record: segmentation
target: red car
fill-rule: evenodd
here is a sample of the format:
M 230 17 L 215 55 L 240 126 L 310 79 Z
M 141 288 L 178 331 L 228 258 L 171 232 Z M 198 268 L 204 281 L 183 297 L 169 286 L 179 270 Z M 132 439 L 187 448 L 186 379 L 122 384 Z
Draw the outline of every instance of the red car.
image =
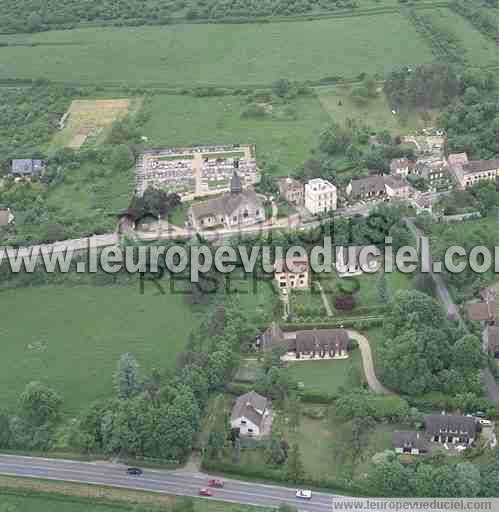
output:
M 211 479 L 210 481 L 209 479 L 208 485 L 211 487 L 218 488 L 222 488 L 224 487 L 224 483 L 222 480 L 216 479 Z
M 206 488 L 201 488 L 199 492 L 199 496 L 209 497 L 213 496 L 213 494 L 210 490 Z

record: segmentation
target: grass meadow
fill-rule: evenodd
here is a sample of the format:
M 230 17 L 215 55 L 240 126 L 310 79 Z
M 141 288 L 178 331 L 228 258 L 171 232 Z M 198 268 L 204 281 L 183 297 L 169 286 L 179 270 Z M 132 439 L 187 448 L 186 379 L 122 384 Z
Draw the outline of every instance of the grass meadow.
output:
M 196 320 L 196 316 L 185 302 L 185 296 L 168 293 L 161 295 L 149 288 L 141 296 L 138 286 L 106 287 L 88 286 L 62 287 L 54 286 L 30 287 L 0 292 L 0 302 L 3 311 L 0 335 L 2 342 L 2 356 L 0 360 L 0 402 L 4 407 L 14 406 L 27 383 L 33 380 L 39 380 L 54 387 L 62 394 L 64 400 L 63 411 L 68 414 L 76 414 L 96 399 L 107 398 L 113 393 L 112 379 L 119 357 L 127 351 L 134 354 L 144 370 L 169 368 L 175 365 L 177 354 L 181 351 Z
M 148 138 L 148 145 L 152 147 L 164 147 L 216 143 L 251 143 L 256 145 L 256 155 L 259 162 L 267 161 L 277 164 L 280 173 L 286 175 L 303 162 L 309 156 L 310 150 L 317 145 L 320 132 L 326 127 L 330 120 L 316 96 L 302 97 L 292 101 L 294 116 L 281 116 L 276 112 L 257 119 L 241 116 L 247 105 L 241 97 L 233 96 L 198 98 L 190 96 L 168 95 L 156 95 L 145 106 L 152 116 L 142 130 Z
M 423 112 L 411 111 L 406 119 L 402 119 L 400 115 L 393 115 L 384 92 L 379 92 L 375 98 L 369 99 L 366 105 L 359 106 L 352 98 L 352 88 L 343 86 L 325 87 L 320 87 L 316 89 L 317 94 L 322 106 L 334 121 L 342 124 L 348 119 L 353 119 L 361 121 L 377 131 L 388 130 L 394 135 L 401 134 L 406 134 L 408 130 L 415 130 L 429 126 L 434 126 L 436 114 L 435 112 L 426 111 L 425 115 L 427 120 L 425 121 L 422 116 Z
M 37 495 L 33 496 L 5 494 L 0 493 L 0 510 L 7 512 L 120 512 L 133 511 L 144 508 L 133 504 L 117 503 L 115 505 L 99 504 L 92 500 L 87 500 L 80 498 L 75 499 L 68 496 L 53 495 Z M 259 511 L 264 512 L 265 509 L 240 505 L 198 499 L 194 499 L 194 512 L 255 512 Z M 165 510 L 162 508 L 156 508 L 153 503 L 153 508 L 147 508 L 147 510 Z
M 283 77 L 292 80 L 313 80 L 333 76 L 354 77 L 363 72 L 368 74 L 383 73 L 402 65 L 427 63 L 433 60 L 430 48 L 405 17 L 395 13 L 385 15 L 274 23 L 174 25 L 158 27 L 114 28 L 93 28 L 49 32 L 31 35 L 0 36 L 0 44 L 11 44 L 0 51 L 0 78 L 40 78 L 82 84 L 120 84 L 134 86 L 148 86 L 156 84 L 179 87 L 201 85 L 237 86 L 267 84 Z

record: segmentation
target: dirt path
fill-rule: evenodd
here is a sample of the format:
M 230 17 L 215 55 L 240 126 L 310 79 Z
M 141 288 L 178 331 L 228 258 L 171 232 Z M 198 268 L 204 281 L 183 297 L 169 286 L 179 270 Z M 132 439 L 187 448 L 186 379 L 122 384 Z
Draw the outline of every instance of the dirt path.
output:
M 368 339 L 357 331 L 348 330 L 349 337 L 357 341 L 360 348 L 364 371 L 367 382 L 371 390 L 377 394 L 394 395 L 395 393 L 383 386 L 376 376 L 375 371 L 371 348 Z
M 324 291 L 320 282 L 319 281 L 315 281 L 315 285 L 316 285 L 321 294 L 322 300 L 328 317 L 332 317 L 333 313 L 328 299 Z

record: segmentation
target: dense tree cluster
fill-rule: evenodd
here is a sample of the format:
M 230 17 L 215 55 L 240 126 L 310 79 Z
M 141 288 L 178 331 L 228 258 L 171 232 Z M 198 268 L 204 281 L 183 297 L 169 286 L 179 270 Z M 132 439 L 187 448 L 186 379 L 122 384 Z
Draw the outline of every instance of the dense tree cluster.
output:
M 329 180 L 339 186 L 344 186 L 353 178 L 365 177 L 371 173 L 382 173 L 388 171 L 391 159 L 403 157 L 414 158 L 414 148 L 400 144 L 400 140 L 391 137 L 389 131 L 382 131 L 377 134 L 375 143 L 370 143 L 370 135 L 374 132 L 366 125 L 353 119 L 349 119 L 343 124 L 332 122 L 320 135 L 317 148 L 312 155 L 295 174 L 298 179 L 305 180 L 317 177 Z
M 64 147 L 48 157 L 39 149 L 46 147 L 57 128 L 58 121 L 69 106 L 72 99 L 90 94 L 91 90 L 71 89 L 41 83 L 21 89 L 0 88 L 0 176 L 2 180 L 0 191 L 0 205 L 11 208 L 15 217 L 14 223 L 9 226 L 0 228 L 0 245 L 20 245 L 39 242 L 50 242 L 95 233 L 105 233 L 113 230 L 116 223 L 116 214 L 125 207 L 129 197 L 129 191 L 122 199 L 109 185 L 111 181 L 127 184 L 132 188 L 132 177 L 129 173 L 134 166 L 135 158 L 141 148 L 139 126 L 146 118 L 141 114 L 115 122 L 106 141 L 98 146 L 89 146 L 76 151 Z M 7 175 L 12 158 L 40 158 L 45 160 L 46 170 L 40 178 L 18 181 Z M 79 209 L 72 202 L 61 201 L 60 196 L 69 197 L 76 191 L 76 196 L 84 201 L 83 208 Z M 121 203 L 120 207 L 112 206 Z
M 455 0 L 449 4 L 454 10 L 471 21 L 474 26 L 484 34 L 495 41 L 497 41 L 498 33 L 497 21 L 493 13 L 484 8 L 481 8 L 480 2 L 473 2 L 462 0 Z M 491 6 L 497 7 L 497 0 L 489 0 L 488 4 Z
M 381 377 L 388 387 L 413 396 L 420 395 L 432 391 L 441 391 L 450 395 L 467 392 L 474 392 L 480 395 L 481 385 L 479 372 L 486 365 L 481 346 L 481 340 L 473 335 L 468 335 L 452 325 L 439 305 L 432 298 L 421 292 L 404 290 L 397 293 L 391 302 L 385 317 L 384 328 L 384 336 L 379 348 L 379 361 Z
M 400 458 L 393 455 L 388 455 L 374 463 L 368 476 L 368 484 L 374 494 L 385 496 L 442 497 L 499 497 L 499 462 L 495 462 L 478 466 L 470 462 L 460 462 L 456 464 L 450 464 L 445 459 L 445 455 L 438 455 L 428 460 L 419 459 L 410 464 L 403 464 Z
M 467 152 L 470 159 L 494 158 L 497 151 L 497 144 L 499 133 L 499 113 L 497 103 L 497 88 L 494 75 L 489 72 L 478 73 L 474 72 L 459 72 L 445 64 L 435 64 L 416 68 L 411 73 L 406 69 L 395 71 L 388 76 L 384 88 L 390 103 L 403 116 L 413 109 L 439 109 L 443 110 L 437 124 L 447 132 L 447 152 Z
M 49 86 L 41 82 L 28 87 L 0 88 L 0 176 L 7 171 L 13 158 L 31 158 L 40 155 L 40 147 L 49 142 L 57 126 L 57 122 L 70 105 L 71 99 L 86 94 L 82 90 L 59 86 Z
M 141 0 L 49 0 L 42 2 L 35 0 L 4 0 L 2 7 L 2 16 L 0 20 L 0 29 L 11 32 L 35 32 L 63 26 L 70 27 L 81 22 L 120 25 L 165 24 L 176 18 L 198 19 L 251 18 L 256 16 L 293 15 L 311 12 L 356 8 L 359 3 L 355 0 L 155 0 L 148 2 Z
M 489 228 L 491 224 L 486 221 L 473 221 L 473 230 L 468 229 L 464 230 L 462 226 L 454 224 L 446 225 L 433 225 L 430 232 L 430 241 L 432 248 L 432 254 L 436 261 L 444 261 L 445 253 L 449 247 L 456 246 L 464 248 L 468 255 L 474 247 L 484 246 L 494 255 L 495 247 L 499 245 L 499 233 L 495 230 Z M 496 279 L 493 266 L 485 273 L 475 273 L 468 264 L 462 272 L 456 273 L 448 272 L 444 264 L 443 276 L 453 289 L 458 300 L 462 300 L 479 290 Z M 484 190 L 486 194 L 489 187 L 481 186 L 477 190 Z M 455 263 L 462 261 L 459 257 L 455 257 Z

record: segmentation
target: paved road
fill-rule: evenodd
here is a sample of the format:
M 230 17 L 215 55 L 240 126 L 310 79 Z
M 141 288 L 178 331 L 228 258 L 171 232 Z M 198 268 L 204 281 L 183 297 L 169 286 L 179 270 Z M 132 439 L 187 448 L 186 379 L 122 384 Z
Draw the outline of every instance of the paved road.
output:
M 357 341 L 360 349 L 363 363 L 364 373 L 368 384 L 371 390 L 377 394 L 390 395 L 395 394 L 390 390 L 383 386 L 376 376 L 370 344 L 368 339 L 357 331 L 348 330 L 349 337 Z
M 93 463 L 65 460 L 36 458 L 8 455 L 0 455 L 0 474 L 7 475 L 101 485 L 184 496 L 198 496 L 199 489 L 207 485 L 208 476 L 200 473 L 190 473 L 179 471 L 166 471 L 146 469 L 141 477 L 127 476 L 125 466 L 107 463 Z M 280 504 L 285 503 L 295 506 L 301 512 L 331 512 L 333 499 L 347 502 L 358 501 L 358 499 L 322 493 L 314 492 L 311 500 L 300 500 L 295 498 L 295 489 L 233 480 L 225 480 L 225 488 L 213 490 L 213 497 L 208 499 L 273 508 L 277 508 Z

